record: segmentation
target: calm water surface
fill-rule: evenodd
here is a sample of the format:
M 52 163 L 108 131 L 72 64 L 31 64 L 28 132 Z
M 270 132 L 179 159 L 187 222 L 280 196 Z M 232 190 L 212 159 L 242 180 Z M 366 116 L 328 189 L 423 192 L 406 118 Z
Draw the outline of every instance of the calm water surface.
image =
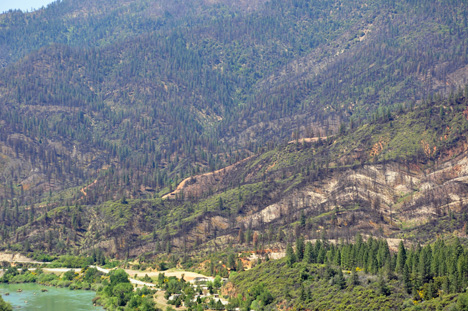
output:
M 95 296 L 95 292 L 91 291 L 75 290 L 70 290 L 67 288 L 59 288 L 42 286 L 34 283 L 28 284 L 0 284 L 0 293 L 4 300 L 12 304 L 14 310 L 31 311 L 35 311 L 39 310 L 44 311 L 101 311 L 105 310 L 101 307 L 97 307 L 93 306 L 92 300 Z M 47 289 L 47 292 L 41 292 L 42 287 L 43 288 Z M 22 289 L 22 292 L 17 292 L 18 289 Z M 9 292 L 8 296 L 4 295 Z

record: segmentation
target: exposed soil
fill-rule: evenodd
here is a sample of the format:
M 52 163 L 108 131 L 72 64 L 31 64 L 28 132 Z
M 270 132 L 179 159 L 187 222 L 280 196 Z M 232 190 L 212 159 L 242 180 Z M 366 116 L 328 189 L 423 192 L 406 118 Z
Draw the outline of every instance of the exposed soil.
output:
M 174 191 L 164 196 L 163 195 L 163 199 L 168 199 L 173 198 L 179 193 L 183 191 L 187 194 L 191 194 L 197 196 L 201 195 L 203 191 L 213 185 L 216 185 L 220 179 L 222 179 L 227 173 L 235 168 L 241 164 L 246 162 L 252 158 L 251 156 L 224 168 L 218 170 L 213 172 L 206 173 L 199 175 L 190 177 L 183 180 L 177 187 Z
M 164 271 L 141 271 L 137 270 L 125 269 L 125 270 L 129 275 L 131 277 L 135 277 L 133 276 L 137 275 L 137 277 L 145 277 L 143 276 L 147 275 L 150 277 L 157 277 L 162 273 L 169 277 L 172 276 L 176 276 L 174 277 L 181 278 L 183 274 L 186 281 L 190 281 L 197 277 L 207 277 L 204 275 L 193 272 L 187 271 L 170 271 L 172 270 Z

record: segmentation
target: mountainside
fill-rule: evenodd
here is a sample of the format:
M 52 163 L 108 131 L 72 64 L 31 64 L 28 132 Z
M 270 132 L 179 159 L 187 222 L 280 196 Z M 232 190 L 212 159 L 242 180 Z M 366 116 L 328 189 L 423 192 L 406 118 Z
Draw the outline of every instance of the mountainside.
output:
M 324 138 L 297 140 L 270 149 L 266 147 L 248 158 L 218 171 L 193 176 L 181 182 L 173 192 L 161 198 L 103 200 L 109 176 L 103 174 L 86 187 L 67 190 L 39 205 L 25 206 L 6 202 L 2 209 L 3 239 L 13 248 L 26 251 L 39 250 L 61 253 L 73 249 L 78 252 L 87 252 L 97 247 L 117 257 L 147 255 L 166 252 L 187 253 L 213 246 L 217 248 L 234 243 L 240 247 L 252 245 L 260 249 L 271 243 L 292 241 L 300 234 L 311 240 L 325 236 L 331 239 L 350 239 L 357 232 L 398 240 L 417 241 L 432 241 L 436 235 L 454 234 L 465 237 L 468 218 L 466 214 L 468 170 L 467 151 L 468 103 L 466 95 L 461 92 L 446 100 L 428 101 L 421 106 L 395 113 L 376 115 L 374 121 L 341 129 L 337 135 Z M 99 202 L 90 205 L 88 200 Z
M 67 1 L 55 2 L 43 10 L 25 14 L 15 11 L 0 15 L 0 55 L 4 67 L 0 73 L 2 136 L 3 154 L 11 160 L 3 176 L 5 185 L 12 184 L 2 197 L 9 200 L 17 196 L 24 203 L 39 202 L 48 193 L 94 181 L 102 170 L 108 168 L 109 187 L 106 199 L 125 195 L 137 198 L 139 188 L 165 193 L 183 178 L 202 172 L 216 170 L 246 157 L 267 142 L 278 143 L 296 137 L 326 136 L 337 131 L 341 123 L 368 118 L 380 108 L 398 109 L 402 106 L 418 105 L 432 91 L 446 92 L 467 82 L 467 12 L 463 1 L 452 1 L 443 4 L 430 1 L 325 1 L 314 3 L 305 0 L 285 1 L 127 1 L 111 2 L 102 0 L 81 2 Z M 27 179 L 32 187 L 15 188 Z M 110 180 L 124 178 L 124 185 L 117 185 Z
M 169 250 L 184 252 L 213 243 L 224 245 L 236 238 L 241 243 L 245 232 L 253 244 L 254 233 L 265 241 L 270 226 L 283 228 L 277 239 L 283 242 L 304 231 L 311 239 L 326 234 L 332 237 L 350 237 L 357 231 L 394 238 L 432 239 L 422 233 L 430 227 L 441 233 L 462 229 L 466 219 L 452 216 L 463 212 L 466 202 L 466 90 L 461 89 L 468 81 L 468 13 L 465 1 L 335 1 L 281 0 L 261 1 L 146 1 L 64 1 L 30 13 L 11 11 L 0 15 L 0 209 L 2 241 L 5 247 L 54 252 L 86 252 L 98 246 L 114 256 L 132 256 Z

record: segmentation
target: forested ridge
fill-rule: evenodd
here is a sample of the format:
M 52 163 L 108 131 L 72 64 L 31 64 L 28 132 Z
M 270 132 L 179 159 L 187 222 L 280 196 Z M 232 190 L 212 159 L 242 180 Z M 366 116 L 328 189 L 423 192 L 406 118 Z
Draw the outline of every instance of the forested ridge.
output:
M 400 112 L 382 108 L 365 122 L 342 124 L 334 136 L 308 141 L 297 138 L 281 145 L 268 144 L 246 159 L 212 173 L 196 174 L 183 181 L 175 181 L 172 193 L 163 197 L 146 189 L 135 189 L 134 196 L 122 193 L 116 198 L 107 192 L 113 189 L 124 189 L 130 185 L 132 175 L 126 175 L 111 167 L 100 171 L 95 180 L 78 187 L 56 192 L 51 189 L 43 202 L 26 204 L 18 199 L 2 201 L 0 216 L 3 222 L 0 231 L 5 247 L 38 254 L 42 252 L 65 254 L 69 252 L 87 253 L 97 247 L 120 258 L 130 256 L 166 254 L 184 254 L 183 258 L 192 253 L 210 249 L 211 242 L 222 245 L 234 243 L 241 248 L 257 247 L 264 248 L 273 243 L 283 244 L 294 240 L 294 235 L 303 234 L 309 239 L 320 238 L 324 233 L 330 238 L 348 238 L 359 232 L 371 233 L 377 236 L 430 243 L 436 235 L 465 234 L 468 220 L 465 213 L 467 188 L 465 183 L 468 117 L 467 108 L 468 89 L 460 89 L 445 98 L 438 95 L 426 100 L 418 106 L 400 107 Z M 13 195 L 25 186 L 11 183 L 3 189 Z M 75 163 L 78 156 L 71 154 L 70 164 Z M 279 231 L 276 235 L 272 231 L 273 226 Z
M 104 263 L 116 258 L 126 265 L 130 259 L 163 270 L 174 266 L 230 278 L 222 291 L 232 299 L 226 309 L 360 309 L 463 310 L 467 303 L 468 169 L 468 7 L 465 0 L 434 1 L 424 0 L 253 0 L 170 0 L 62 0 L 34 12 L 11 11 L 0 14 L 0 250 L 21 252 L 40 261 Z M 158 285 L 181 295 L 174 301 L 190 300 L 176 278 L 165 283 L 163 275 Z M 128 302 L 112 298 L 110 285 L 102 297 L 123 306 Z M 153 300 L 134 297 L 133 306 Z M 212 300 L 209 308 L 224 308 Z M 15 271 L 19 280 L 27 277 Z
M 41 10 L 29 13 L 13 11 L 1 15 L 0 57 L 4 66 L 1 72 L 2 136 L 6 166 L 4 180 L 9 189 L 2 196 L 9 200 L 19 194 L 30 203 L 42 200 L 45 194 L 92 183 L 100 173 L 115 181 L 105 192 L 106 198 L 151 196 L 155 193 L 165 194 L 182 179 L 202 172 L 215 170 L 243 159 L 268 142 L 277 144 L 292 138 L 327 136 L 338 131 L 340 123 L 359 122 L 382 108 L 394 110 L 402 106 L 416 105 L 437 90 L 445 94 L 466 83 L 466 7 L 462 1 L 453 1 L 444 5 L 427 1 L 313 2 L 293 1 L 215 2 L 121 1 L 116 4 L 103 1 L 58 1 Z M 25 181 L 26 187 L 15 187 Z
M 297 239 L 294 248 L 288 243 L 285 259 L 261 263 L 251 270 L 237 274 L 230 278 L 232 286 L 225 286 L 232 298 L 230 307 L 257 308 L 268 310 L 276 307 L 285 308 L 295 308 L 309 310 L 372 310 L 380 309 L 395 310 L 465 310 L 467 306 L 467 296 L 464 292 L 467 280 L 466 248 L 456 239 L 452 241 L 439 240 L 426 246 L 414 245 L 407 249 L 402 241 L 398 244 L 398 250 L 391 251 L 386 241 L 369 237 L 366 241 L 358 234 L 352 243 L 341 242 L 336 245 L 325 239 L 320 239 L 315 242 L 304 242 L 303 236 Z
M 255 232 L 260 245 L 274 240 L 266 234 L 270 224 L 282 228 L 275 242 L 284 244 L 300 231 L 315 239 L 325 231 L 332 238 L 351 236 L 357 232 L 370 231 L 379 236 L 430 241 L 423 233 L 435 226 L 440 233 L 462 232 L 466 221 L 459 217 L 465 208 L 464 157 L 466 152 L 467 44 L 467 9 L 465 1 L 319 1 L 298 0 L 284 1 L 97 1 L 58 1 L 41 10 L 28 13 L 13 10 L 0 15 L 0 199 L 1 235 L 3 247 L 29 252 L 86 253 L 97 247 L 119 257 L 203 251 L 211 240 L 223 245 L 234 241 L 242 247 L 251 247 Z

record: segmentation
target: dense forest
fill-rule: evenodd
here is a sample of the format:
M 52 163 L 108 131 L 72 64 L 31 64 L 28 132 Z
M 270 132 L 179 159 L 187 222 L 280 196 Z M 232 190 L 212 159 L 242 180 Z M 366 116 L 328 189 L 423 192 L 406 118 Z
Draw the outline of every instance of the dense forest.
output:
M 283 308 L 294 308 L 306 310 L 375 310 L 379 309 L 394 310 L 467 310 L 468 297 L 465 291 L 468 279 L 467 274 L 468 269 L 466 249 L 457 238 L 450 242 L 439 240 L 426 246 L 414 245 L 409 249 L 405 248 L 404 242 L 400 242 L 397 251 L 391 251 L 385 240 L 378 240 L 371 237 L 366 241 L 358 234 L 353 243 L 334 244 L 327 240 L 318 240 L 314 243 L 309 242 L 305 243 L 302 236 L 297 239 L 294 250 L 289 243 L 285 259 L 263 262 L 251 270 L 237 274 L 230 278 L 233 287 L 227 286 L 231 291 L 235 289 L 238 294 L 227 309 L 238 307 L 269 310 L 279 306 Z

